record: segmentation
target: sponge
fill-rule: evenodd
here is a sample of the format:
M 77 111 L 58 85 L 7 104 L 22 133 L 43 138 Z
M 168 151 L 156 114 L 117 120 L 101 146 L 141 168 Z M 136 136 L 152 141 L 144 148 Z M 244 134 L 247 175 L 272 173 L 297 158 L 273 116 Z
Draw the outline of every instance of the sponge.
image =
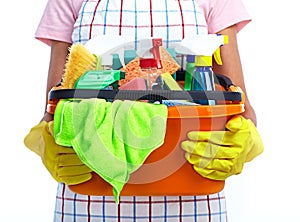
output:
M 164 82 L 164 89 L 167 90 L 183 90 L 180 86 L 174 79 L 170 73 L 166 72 L 166 73 L 161 74 L 161 76 Z
M 145 79 L 140 77 L 137 77 L 128 82 L 124 84 L 119 87 L 119 90 L 145 90 L 146 88 L 146 84 Z

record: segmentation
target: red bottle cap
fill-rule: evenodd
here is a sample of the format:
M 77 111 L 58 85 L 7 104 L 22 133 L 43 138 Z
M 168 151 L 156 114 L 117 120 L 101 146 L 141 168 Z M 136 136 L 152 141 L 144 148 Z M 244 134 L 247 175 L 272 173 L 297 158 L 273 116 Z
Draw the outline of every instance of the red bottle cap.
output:
M 156 59 L 152 58 L 141 58 L 140 61 L 140 67 L 143 68 L 157 68 L 157 63 Z

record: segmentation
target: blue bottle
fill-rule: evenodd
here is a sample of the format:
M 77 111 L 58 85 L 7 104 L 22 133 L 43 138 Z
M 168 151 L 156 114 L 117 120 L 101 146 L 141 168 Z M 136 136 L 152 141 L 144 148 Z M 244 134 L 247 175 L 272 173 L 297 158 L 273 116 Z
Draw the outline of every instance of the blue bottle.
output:
M 192 90 L 213 91 L 215 90 L 214 79 L 214 77 L 212 69 L 212 56 L 201 56 L 197 55 L 199 56 L 195 56 L 195 66 L 192 77 L 192 84 L 191 88 Z M 200 104 L 203 105 L 216 105 L 215 100 L 196 100 L 195 102 Z

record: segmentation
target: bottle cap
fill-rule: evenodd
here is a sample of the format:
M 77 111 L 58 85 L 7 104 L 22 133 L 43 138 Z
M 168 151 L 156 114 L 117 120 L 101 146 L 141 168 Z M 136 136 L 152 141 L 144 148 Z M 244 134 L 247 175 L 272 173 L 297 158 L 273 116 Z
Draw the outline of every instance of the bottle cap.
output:
M 187 55 L 186 61 L 189 63 L 194 63 L 195 61 L 195 55 Z
M 195 56 L 195 66 L 212 66 L 212 56 Z
M 157 68 L 157 60 L 153 58 L 141 58 L 140 61 L 140 67 L 143 68 Z

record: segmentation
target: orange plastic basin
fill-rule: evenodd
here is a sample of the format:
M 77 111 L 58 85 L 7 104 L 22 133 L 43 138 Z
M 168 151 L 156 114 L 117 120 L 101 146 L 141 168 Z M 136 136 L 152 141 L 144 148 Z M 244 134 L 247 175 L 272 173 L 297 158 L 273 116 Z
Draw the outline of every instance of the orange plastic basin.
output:
M 184 152 L 180 146 L 181 142 L 187 139 L 187 132 L 194 130 L 210 131 L 215 130 L 223 130 L 226 123 L 232 116 L 244 112 L 244 104 L 223 104 L 225 105 L 205 106 L 176 106 L 168 108 L 167 129 L 164 144 L 160 147 L 151 153 L 142 166 L 136 171 L 130 175 L 130 179 L 123 189 L 120 195 L 134 195 L 138 196 L 147 195 L 155 196 L 162 195 L 199 195 L 215 193 L 221 191 L 224 187 L 225 181 L 218 181 L 205 178 L 196 173 L 191 165 L 186 161 Z M 104 195 L 109 196 L 113 195 L 111 186 L 94 172 L 92 179 L 78 185 L 70 185 L 69 188 L 73 191 L 80 194 L 97 195 Z

